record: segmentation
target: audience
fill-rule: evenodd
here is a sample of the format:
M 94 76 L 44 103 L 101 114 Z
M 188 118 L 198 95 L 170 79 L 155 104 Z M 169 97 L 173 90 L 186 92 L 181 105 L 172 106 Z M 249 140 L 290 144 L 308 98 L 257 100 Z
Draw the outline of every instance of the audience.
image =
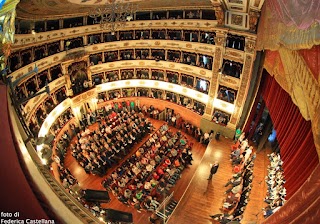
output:
M 275 153 L 271 153 L 268 157 L 270 161 L 270 165 L 268 167 L 268 174 L 265 179 L 266 182 L 268 187 L 267 194 L 265 201 L 268 205 L 264 210 L 264 217 L 266 218 L 273 214 L 275 212 L 285 203 L 286 191 L 285 187 L 284 186 L 285 181 L 283 173 L 283 167 L 282 169 L 283 162 L 280 157 L 280 154 Z
M 116 170 L 108 177 L 102 183 L 105 188 L 113 193 L 122 203 L 134 206 L 138 211 L 145 210 L 152 211 L 156 210 L 163 198 L 163 193 L 168 192 L 175 184 L 178 179 L 180 179 L 180 174 L 185 167 L 191 164 L 192 158 L 191 148 L 186 139 L 180 132 L 174 133 L 166 123 L 160 129 L 153 133 L 147 141 L 130 157 L 121 164 L 121 167 Z
M 254 162 L 256 153 L 252 154 L 252 147 L 248 145 L 248 143 L 243 134 L 234 145 L 231 146 L 232 151 L 230 155 L 233 167 L 238 169 L 233 169 L 234 173 L 224 186 L 229 188 L 225 191 L 227 198 L 223 202 L 222 208 L 220 210 L 224 213 L 210 216 L 212 218 L 217 220 L 221 223 L 228 223 L 234 221 L 240 222 L 243 216 L 243 213 L 247 204 L 249 200 L 248 198 L 252 187 L 253 171 Z
M 123 156 L 127 155 L 134 144 L 139 141 L 148 133 L 153 130 L 152 124 L 141 114 L 139 114 L 133 110 L 129 110 L 121 104 L 116 103 L 104 113 L 108 115 L 103 118 L 99 118 L 99 125 L 97 129 L 91 130 L 87 127 L 96 122 L 96 112 L 89 112 L 81 121 L 83 128 L 81 132 L 77 133 L 77 139 L 75 144 L 71 144 L 72 154 L 87 173 L 92 173 L 96 175 L 102 176 L 106 173 L 107 169 L 118 163 Z M 119 184 L 125 184 L 125 179 Z

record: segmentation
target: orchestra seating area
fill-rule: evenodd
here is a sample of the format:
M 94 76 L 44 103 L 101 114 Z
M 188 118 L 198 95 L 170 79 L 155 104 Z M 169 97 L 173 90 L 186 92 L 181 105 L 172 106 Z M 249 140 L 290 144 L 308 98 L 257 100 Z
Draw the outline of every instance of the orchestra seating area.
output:
M 192 164 L 192 158 L 191 147 L 186 141 L 181 132 L 173 133 L 167 125 L 164 125 L 153 134 L 150 137 L 132 156 L 122 163 L 120 167 L 104 180 L 103 185 L 106 189 L 110 190 L 122 203 L 133 206 L 139 210 L 145 210 L 152 211 L 156 209 L 161 202 L 164 193 L 169 192 L 170 188 L 174 186 L 176 181 L 180 178 L 180 175 L 185 167 Z
M 101 176 L 105 175 L 106 171 L 114 164 L 117 164 L 121 158 L 129 153 L 135 143 L 139 141 L 153 129 L 151 123 L 140 114 L 140 115 L 133 110 L 128 109 L 125 107 L 117 111 L 115 109 L 107 111 L 108 115 L 105 117 L 99 117 L 99 126 L 94 130 L 85 127 L 84 125 L 82 131 L 77 133 L 77 138 L 74 144 L 71 145 L 72 154 L 87 173 L 92 173 Z M 90 121 L 87 125 L 91 124 Z
M 140 107 L 129 101 L 116 102 L 108 101 L 104 106 L 83 115 L 78 126 L 75 122 L 68 109 L 58 120 L 54 130 L 57 137 L 55 141 L 56 153 L 52 158 L 58 165 L 60 180 L 63 186 L 87 207 L 98 217 L 103 216 L 106 210 L 101 206 L 99 200 L 93 201 L 84 200 L 83 193 L 79 193 L 79 183 L 64 163 L 65 156 L 68 150 L 77 162 L 87 174 L 92 174 L 103 178 L 102 185 L 108 192 L 113 194 L 120 202 L 135 209 L 139 212 L 144 211 L 154 212 L 164 199 L 164 195 L 172 191 L 176 183 L 180 179 L 184 169 L 192 165 L 192 147 L 194 143 L 188 141 L 185 135 L 188 135 L 200 142 L 203 138 L 203 134 L 200 129 L 182 118 L 180 114 L 176 114 L 170 109 L 166 110 L 165 124 L 156 130 L 149 119 L 159 119 L 159 113 L 163 113 L 152 105 L 148 107 L 144 105 Z M 136 146 L 143 138 L 145 142 L 140 147 Z M 170 130 L 173 126 L 177 131 Z

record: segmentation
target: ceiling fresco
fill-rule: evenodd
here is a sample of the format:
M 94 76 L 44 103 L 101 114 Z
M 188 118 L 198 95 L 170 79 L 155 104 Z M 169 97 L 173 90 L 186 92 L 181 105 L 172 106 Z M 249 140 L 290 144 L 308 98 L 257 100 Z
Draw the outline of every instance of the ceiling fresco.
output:
M 111 0 L 68 0 L 70 3 L 82 5 L 99 5 L 108 4 L 113 1 Z M 123 3 L 129 2 L 134 3 L 144 1 L 151 1 L 149 0 L 114 0 L 117 2 L 125 2 Z
M 20 2 L 17 6 L 17 17 L 26 19 L 35 20 L 47 18 L 56 18 L 71 17 L 89 14 L 91 10 L 92 12 L 98 5 L 105 4 L 108 0 L 20 0 Z M 211 8 L 212 4 L 210 0 L 124 0 L 124 2 L 137 2 L 139 10 L 170 9 L 175 8 L 179 9 L 188 8 L 192 8 L 196 9 L 203 8 Z

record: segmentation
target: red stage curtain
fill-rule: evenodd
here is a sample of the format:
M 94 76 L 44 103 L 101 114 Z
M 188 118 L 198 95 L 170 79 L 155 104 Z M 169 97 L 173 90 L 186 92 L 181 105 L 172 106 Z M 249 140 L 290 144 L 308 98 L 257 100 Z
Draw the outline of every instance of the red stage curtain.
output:
M 288 93 L 284 91 L 274 78 L 267 74 L 265 74 L 266 76 L 263 83 L 262 90 L 262 95 L 268 108 L 274 127 L 277 132 L 277 138 L 280 145 L 280 151 L 281 157 L 284 162 L 283 167 L 286 181 L 285 186 L 287 190 L 287 200 L 299 189 L 319 163 L 318 156 L 312 135 L 311 122 L 304 120 L 297 106 L 293 104 L 292 100 Z

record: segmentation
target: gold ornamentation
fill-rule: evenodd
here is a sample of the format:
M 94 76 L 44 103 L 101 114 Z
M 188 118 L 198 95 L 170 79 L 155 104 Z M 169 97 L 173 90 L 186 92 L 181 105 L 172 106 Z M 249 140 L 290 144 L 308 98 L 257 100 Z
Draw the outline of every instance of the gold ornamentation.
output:
M 144 42 L 140 42 L 136 43 L 136 45 L 148 45 L 148 43 Z
M 40 96 L 38 96 L 34 98 L 32 100 L 35 104 L 40 98 Z
M 181 69 L 183 69 L 187 71 L 192 71 L 192 69 L 188 67 L 181 67 Z
M 255 51 L 255 42 L 253 41 L 247 40 L 245 46 L 245 51 L 249 53 L 252 53 L 252 55 Z
M 167 43 L 168 46 L 179 46 L 179 44 L 173 43 Z
M 96 67 L 90 69 L 93 71 L 96 71 L 102 69 L 102 67 L 100 66 Z M 108 66 L 113 67 L 111 65 Z
M 234 115 L 231 119 L 230 123 L 232 124 L 236 124 L 237 119 Z
M 107 44 L 107 46 L 106 44 L 104 48 L 107 49 L 112 48 L 118 46 L 115 44 Z
M 243 22 L 243 17 L 242 15 L 232 14 L 231 17 L 231 24 L 239 26 L 242 26 Z
M 224 11 L 221 7 L 221 5 L 215 5 L 213 6 L 215 13 L 215 15 L 217 19 L 218 23 L 219 26 L 224 25 Z
M 233 51 L 228 49 L 227 51 L 226 49 L 226 55 L 228 55 L 242 59 L 240 58 L 242 58 L 242 54 L 238 52 Z
M 249 30 L 253 32 L 256 32 L 257 25 L 258 21 L 258 19 L 260 16 L 260 12 L 255 11 L 251 10 L 250 9 L 249 16 Z
M 38 66 L 41 67 L 47 64 L 49 62 L 45 61 L 44 61 L 40 63 L 39 62 Z

